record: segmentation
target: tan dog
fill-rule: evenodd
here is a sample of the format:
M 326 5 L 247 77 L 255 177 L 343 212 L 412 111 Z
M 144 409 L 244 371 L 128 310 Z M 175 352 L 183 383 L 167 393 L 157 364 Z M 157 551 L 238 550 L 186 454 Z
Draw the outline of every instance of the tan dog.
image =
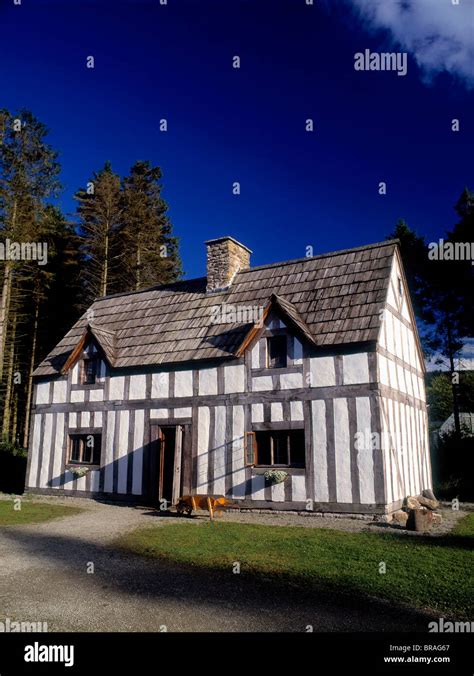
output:
M 221 509 L 226 507 L 228 500 L 222 495 L 217 496 L 211 495 L 200 494 L 196 495 L 181 496 L 177 504 L 177 512 L 180 516 L 186 513 L 189 517 L 195 509 L 209 510 L 210 518 L 212 521 L 215 513 L 219 513 Z

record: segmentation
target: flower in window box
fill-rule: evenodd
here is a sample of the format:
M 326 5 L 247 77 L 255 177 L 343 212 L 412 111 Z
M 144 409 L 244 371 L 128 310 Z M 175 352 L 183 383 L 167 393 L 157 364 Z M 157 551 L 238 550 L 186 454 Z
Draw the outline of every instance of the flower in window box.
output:
M 267 470 L 264 475 L 265 479 L 268 484 L 272 485 L 284 482 L 288 477 L 288 473 L 282 470 Z
M 72 467 L 68 469 L 78 478 L 85 476 L 89 471 L 91 469 L 88 467 Z

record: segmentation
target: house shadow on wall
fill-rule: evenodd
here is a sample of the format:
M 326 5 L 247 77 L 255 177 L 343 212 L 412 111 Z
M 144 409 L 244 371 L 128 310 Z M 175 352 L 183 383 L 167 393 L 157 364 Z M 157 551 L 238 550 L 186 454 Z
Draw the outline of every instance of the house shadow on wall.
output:
M 157 477 L 152 459 L 157 452 L 156 442 L 149 442 L 142 447 L 89 472 L 82 480 L 75 477 L 71 471 L 67 470 L 47 481 L 47 487 L 59 495 L 74 495 L 74 497 L 89 497 L 99 502 L 114 502 L 125 505 L 138 504 L 149 506 L 159 506 L 156 483 Z M 185 468 L 182 476 L 188 475 L 188 486 L 183 482 L 180 494 L 197 494 L 201 493 L 225 495 L 229 499 L 243 499 L 251 493 L 251 479 L 241 480 L 234 478 L 246 471 L 244 466 L 235 469 L 232 454 L 236 452 L 235 445 L 244 442 L 244 438 L 240 437 L 211 449 L 199 455 L 199 463 L 194 468 L 197 458 L 192 459 L 193 465 L 188 473 Z M 142 467 L 141 495 L 133 492 L 133 468 L 139 465 L 135 457 L 141 455 Z M 107 481 L 117 488 L 115 492 L 106 491 Z M 94 486 L 92 482 L 92 472 L 98 472 L 98 481 Z M 213 490 L 217 486 L 224 490 Z M 209 465 L 213 469 L 209 475 Z M 163 514 L 166 510 L 160 510 Z

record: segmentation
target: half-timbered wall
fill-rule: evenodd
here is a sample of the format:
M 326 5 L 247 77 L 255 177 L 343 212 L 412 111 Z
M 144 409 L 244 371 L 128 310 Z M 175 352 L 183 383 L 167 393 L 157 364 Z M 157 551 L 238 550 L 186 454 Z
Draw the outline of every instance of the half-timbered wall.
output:
M 79 385 L 78 364 L 64 377 L 37 383 L 28 478 L 28 489 L 74 491 L 132 496 L 146 496 L 150 427 L 154 423 L 185 423 L 189 437 L 185 452 L 184 490 L 227 495 L 247 506 L 356 511 L 381 511 L 386 502 L 381 451 L 370 443 L 371 434 L 379 430 L 380 425 L 376 387 L 376 352 L 358 350 L 346 353 L 316 354 L 299 340 L 277 316 L 269 316 L 263 332 L 242 358 L 227 363 L 205 364 L 193 369 L 182 368 L 143 373 L 106 371 L 105 363 L 100 367 L 100 381 L 93 385 Z M 289 480 L 273 486 L 266 485 L 263 467 L 246 467 L 244 457 L 245 432 L 262 430 L 304 428 L 306 451 L 306 468 L 288 468 Z M 67 469 L 68 435 L 75 432 L 102 433 L 102 467 L 90 471 L 85 477 L 77 478 Z M 287 368 L 266 368 L 266 340 L 270 335 L 287 334 Z
M 189 288 L 190 301 L 180 306 L 185 322 L 162 322 L 161 305 L 174 314 L 176 295 L 156 290 L 96 301 L 94 323 L 79 322 L 37 370 L 27 473 L 27 488 L 33 491 L 150 499 L 155 487 L 157 427 L 167 425 L 183 425 L 182 492 L 226 494 L 244 506 L 356 512 L 381 512 L 396 509 L 404 497 L 431 486 L 423 360 L 397 247 L 394 242 L 291 262 L 254 269 L 229 276 L 230 288 L 209 298 L 205 286 L 196 279 Z M 244 440 L 261 431 L 304 430 L 305 467 L 288 467 L 289 480 L 271 487 L 265 481 L 263 466 L 245 464 Z M 213 312 L 211 323 L 230 320 L 234 329 L 209 332 L 209 303 L 227 301 L 230 309 L 247 297 L 266 321 L 260 329 Z M 69 464 L 70 435 L 101 435 L 101 461 L 80 479 Z M 84 384 L 81 374 L 92 380 L 92 364 L 84 371 L 82 363 L 69 367 L 82 349 L 101 359 L 95 384 Z M 268 360 L 268 338 L 286 335 L 287 359 L 285 368 L 269 368 L 269 363 L 280 364 L 276 339 L 274 359 Z M 48 376 L 66 351 L 70 355 L 65 376 Z M 238 358 L 226 359 L 239 344 L 246 349 Z M 176 359 L 175 366 L 153 367 L 156 361 Z M 76 459 L 84 450 L 84 440 L 75 441 Z M 143 323 L 147 331 L 139 339 L 135 329 Z M 125 315 L 130 331 L 120 330 Z M 199 361 L 185 362 L 189 355 L 202 357 Z M 123 368 L 110 368 L 111 361 Z
M 409 305 L 408 292 L 397 254 L 394 258 L 387 299 L 386 308 L 383 313 L 379 341 L 377 347 L 377 362 L 381 412 L 382 442 L 385 470 L 385 488 L 388 504 L 399 502 L 408 495 L 416 495 L 426 488 L 431 488 L 431 472 L 428 436 L 428 424 L 423 371 L 420 352 L 417 344 L 416 331 Z

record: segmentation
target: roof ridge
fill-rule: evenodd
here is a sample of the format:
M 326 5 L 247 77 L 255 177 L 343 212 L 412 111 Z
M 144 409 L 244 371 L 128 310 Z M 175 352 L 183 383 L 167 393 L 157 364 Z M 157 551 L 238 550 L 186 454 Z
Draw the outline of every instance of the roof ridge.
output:
M 296 259 L 265 264 L 258 266 L 251 267 L 246 270 L 240 270 L 237 274 L 244 274 L 259 270 L 275 267 L 280 267 L 322 258 L 345 254 L 357 251 L 367 250 L 379 247 L 388 246 L 396 244 L 400 244 L 400 240 L 396 238 L 376 243 L 318 254 L 310 257 L 308 256 Z M 199 277 L 176 281 L 161 285 L 155 285 L 143 289 L 118 293 L 95 298 L 93 302 L 99 302 L 112 298 L 116 298 L 131 295 L 136 295 L 152 291 L 164 290 L 167 287 L 173 286 L 177 284 L 183 284 L 207 280 L 206 276 Z
M 268 268 L 294 264 L 317 259 L 350 253 L 352 252 L 365 250 L 397 244 L 400 244 L 400 240 L 397 238 L 386 241 L 356 247 L 318 254 L 311 256 L 306 256 L 301 258 L 278 262 L 252 267 L 248 269 L 239 271 L 239 274 L 248 273 L 257 270 Z
M 392 265 L 388 265 L 399 253 L 396 239 L 382 242 L 254 268 L 239 275 L 230 291 L 216 297 L 206 294 L 206 277 L 161 284 L 145 289 L 117 294 L 96 300 L 94 307 L 97 314 L 89 320 L 92 325 L 90 331 L 104 351 L 105 357 L 114 368 L 120 368 L 190 362 L 207 359 L 235 358 L 235 352 L 248 326 L 236 321 L 230 326 L 213 326 L 212 305 L 228 298 L 230 302 L 266 304 L 273 291 L 274 307 L 285 323 L 299 331 L 318 348 L 376 341 L 380 328 L 379 313 L 385 302 Z M 78 356 L 85 337 L 84 328 L 89 321 L 85 313 L 35 370 L 35 376 L 62 374 Z

